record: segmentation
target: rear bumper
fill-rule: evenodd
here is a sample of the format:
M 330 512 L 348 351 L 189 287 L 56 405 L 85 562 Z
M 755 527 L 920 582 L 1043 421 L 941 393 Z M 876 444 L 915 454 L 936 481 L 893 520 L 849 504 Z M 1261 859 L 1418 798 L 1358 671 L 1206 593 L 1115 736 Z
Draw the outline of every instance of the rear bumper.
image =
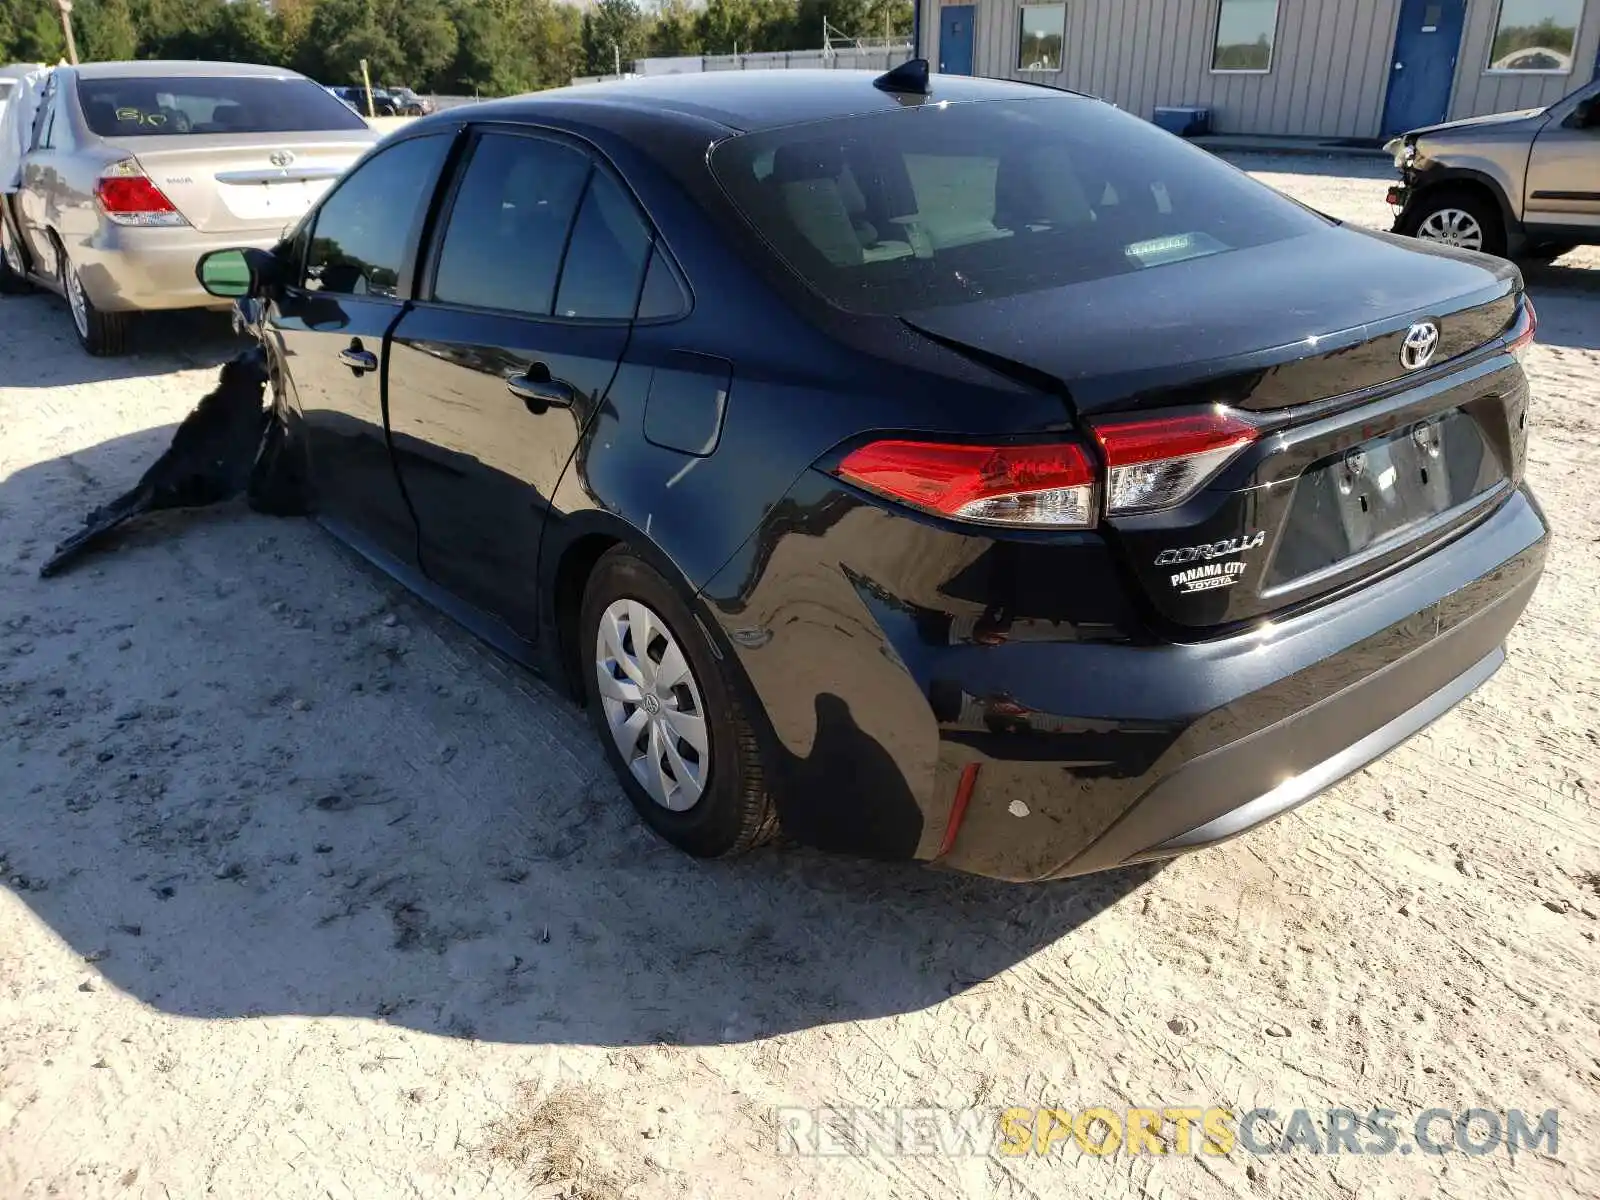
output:
M 1144 737 L 1163 745 L 1142 770 L 1137 756 L 1100 783 L 1099 790 L 1042 787 L 1040 764 L 995 757 L 981 762 L 959 827 L 941 861 L 953 867 L 1018 880 L 1076 875 L 1171 856 L 1229 840 L 1306 802 L 1426 727 L 1488 679 L 1504 660 L 1503 642 L 1531 597 L 1542 571 L 1548 528 L 1531 494 L 1520 489 L 1478 526 L 1420 563 L 1353 596 L 1252 634 L 1210 643 L 1169 647 L 1126 664 L 1124 686 L 1163 696 L 1166 713 L 1143 711 L 1106 737 L 1108 759 L 1115 759 L 1114 744 Z
M 235 247 L 271 248 L 279 242 L 282 234 L 276 230 L 251 234 L 204 234 L 190 227 L 171 228 L 118 226 L 104 223 L 92 238 L 68 249 L 85 289 L 96 308 L 106 312 L 119 311 L 230 307 L 228 303 L 206 294 L 196 278 L 196 264 L 200 256 L 213 250 Z
M 1050 879 L 1166 857 L 1232 838 L 1303 803 L 1428 725 L 1489 677 L 1542 572 L 1549 529 L 1532 493 L 1519 487 L 1476 523 L 1430 553 L 1336 599 L 1236 635 L 1183 644 L 1142 637 L 1138 621 L 1112 601 L 1115 571 L 1086 544 L 1034 555 L 1028 547 L 986 545 L 928 524 L 815 499 L 818 527 L 767 531 L 759 562 L 736 561 L 706 594 L 753 691 L 751 708 L 772 722 L 771 785 L 787 833 L 829 848 L 920 860 L 1015 882 Z M 963 596 L 995 596 L 976 621 L 958 614 Z

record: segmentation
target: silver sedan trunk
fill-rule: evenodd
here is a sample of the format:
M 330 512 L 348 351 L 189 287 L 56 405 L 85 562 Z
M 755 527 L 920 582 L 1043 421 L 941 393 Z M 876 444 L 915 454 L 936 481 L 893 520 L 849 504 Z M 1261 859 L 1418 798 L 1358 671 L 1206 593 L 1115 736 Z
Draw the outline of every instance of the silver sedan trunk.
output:
M 14 210 L 33 278 L 66 296 L 78 334 L 92 353 L 120 351 L 128 314 L 142 310 L 216 306 L 193 274 L 197 257 L 216 247 L 276 244 L 338 176 L 380 137 L 366 122 L 312 81 L 283 69 L 202 62 L 130 62 L 55 69 L 32 134 Z

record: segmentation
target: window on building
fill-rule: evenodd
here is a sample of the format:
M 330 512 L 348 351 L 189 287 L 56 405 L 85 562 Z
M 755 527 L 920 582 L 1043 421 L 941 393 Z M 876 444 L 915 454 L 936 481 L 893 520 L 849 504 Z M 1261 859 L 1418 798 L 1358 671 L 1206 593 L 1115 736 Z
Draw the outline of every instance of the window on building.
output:
M 1066 6 L 1062 4 L 1028 4 L 1022 6 L 1020 12 L 1020 34 L 1016 69 L 1020 71 L 1057 71 L 1061 70 L 1065 28 Z
M 1486 69 L 1492 71 L 1567 74 L 1572 70 L 1578 29 L 1581 23 L 1584 0 L 1502 0 Z
M 1211 70 L 1218 72 L 1268 72 L 1271 66 L 1278 12 L 1278 0 L 1220 0 Z

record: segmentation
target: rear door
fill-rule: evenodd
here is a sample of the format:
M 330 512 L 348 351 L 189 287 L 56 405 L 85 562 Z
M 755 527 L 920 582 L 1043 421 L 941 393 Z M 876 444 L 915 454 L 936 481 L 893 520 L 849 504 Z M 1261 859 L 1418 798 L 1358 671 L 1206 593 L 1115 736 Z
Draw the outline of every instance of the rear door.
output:
M 549 501 L 584 428 L 606 396 L 626 346 L 651 246 L 651 233 L 624 185 L 583 146 L 553 134 L 488 127 L 477 134 L 464 162 L 418 302 L 404 315 L 391 340 L 388 406 L 396 459 L 418 517 L 424 568 L 433 580 L 526 639 L 537 627 L 536 562 Z
M 59 97 L 61 73 L 57 72 L 47 81 L 41 95 L 21 173 L 21 186 L 16 198 L 15 210 L 21 238 L 36 268 L 42 273 L 53 274 L 56 268 L 56 253 L 48 235 L 50 210 L 60 186 L 59 153 L 56 145 L 55 128 L 59 113 Z
M 317 511 L 364 551 L 395 566 L 416 568 L 416 528 L 391 461 L 384 423 L 381 381 L 388 366 L 384 356 L 385 339 L 408 301 L 422 223 L 454 140 L 454 130 L 398 141 L 378 151 L 342 181 L 297 235 L 297 283 L 284 289 L 269 318 L 285 354 L 285 383 L 306 424 Z

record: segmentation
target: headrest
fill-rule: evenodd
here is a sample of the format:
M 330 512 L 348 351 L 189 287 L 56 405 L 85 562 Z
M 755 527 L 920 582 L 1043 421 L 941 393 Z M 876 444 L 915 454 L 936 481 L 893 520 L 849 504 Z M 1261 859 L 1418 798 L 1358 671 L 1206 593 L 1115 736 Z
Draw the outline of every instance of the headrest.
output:
M 820 142 L 786 144 L 776 148 L 770 180 L 780 184 L 823 179 L 835 179 L 843 172 L 844 166 L 842 150 L 838 146 Z

